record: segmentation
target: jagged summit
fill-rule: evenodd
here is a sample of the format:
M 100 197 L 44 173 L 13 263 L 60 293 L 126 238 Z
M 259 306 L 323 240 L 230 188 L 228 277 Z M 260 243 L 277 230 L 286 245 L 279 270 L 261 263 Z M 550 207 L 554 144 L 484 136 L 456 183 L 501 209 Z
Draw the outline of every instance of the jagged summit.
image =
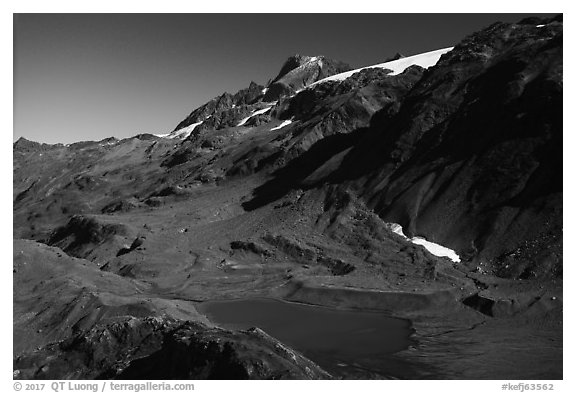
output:
M 310 63 L 316 63 L 320 62 L 324 60 L 324 56 L 309 56 L 298 54 L 294 54 L 287 59 L 282 66 L 277 76 L 273 79 L 271 83 L 277 82 L 279 80 L 287 74 L 297 68 Z
M 278 75 L 270 84 L 262 101 L 270 102 L 274 101 L 281 97 L 292 95 L 306 86 L 332 75 L 351 70 L 351 68 L 348 64 L 321 56 L 305 56 L 297 54 L 288 58 L 282 67 Z
M 210 118 L 210 125 L 216 128 L 233 125 L 238 117 L 243 118 L 250 113 L 263 108 L 257 107 L 258 102 L 264 105 L 276 101 L 280 98 L 290 96 L 304 87 L 329 76 L 350 70 L 350 66 L 342 62 L 329 59 L 323 56 L 307 56 L 296 54 L 287 59 L 282 66 L 277 76 L 265 87 L 252 81 L 248 87 L 239 91 L 233 95 L 226 92 L 193 111 L 182 121 L 176 127 L 172 133 L 161 135 L 165 137 L 182 139 L 187 137 L 203 123 Z

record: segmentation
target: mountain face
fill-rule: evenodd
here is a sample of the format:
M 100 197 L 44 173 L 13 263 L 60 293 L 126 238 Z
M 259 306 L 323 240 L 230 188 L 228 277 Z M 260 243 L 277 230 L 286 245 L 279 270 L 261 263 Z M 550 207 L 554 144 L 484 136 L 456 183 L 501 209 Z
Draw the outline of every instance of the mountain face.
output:
M 219 118 L 227 116 L 228 112 L 237 106 L 241 107 L 233 112 L 232 110 L 233 115 L 244 114 L 249 112 L 250 105 L 254 103 L 263 96 L 263 91 L 264 87 L 259 85 L 252 81 L 249 87 L 240 91 L 233 95 L 225 93 L 220 96 L 213 99 L 204 105 L 196 109 L 181 122 L 177 126 L 174 131 L 177 131 L 192 124 L 201 122 L 213 116 Z
M 384 220 L 401 224 L 409 234 L 422 236 L 455 249 L 469 260 L 494 262 L 502 276 L 555 274 L 561 271 L 562 181 L 562 25 L 558 21 L 539 27 L 529 24 L 510 25 L 498 24 L 469 37 L 442 58 L 437 65 L 423 76 L 404 98 L 400 110 L 386 108 L 371 118 L 372 123 L 359 140 L 342 147 L 351 148 L 338 165 L 323 166 L 321 175 L 301 180 L 306 187 L 319 186 L 325 183 L 345 184 L 355 190 Z M 306 171 L 315 169 L 308 160 Z
M 562 268 L 562 23 L 552 22 L 539 27 L 529 24 L 509 25 L 497 24 L 466 39 L 449 53 L 411 90 L 398 114 L 385 113 L 374 122 L 365 142 L 356 145 L 341 167 L 335 179 L 354 178 L 358 173 L 350 173 L 349 168 L 365 171 L 353 186 L 384 220 L 398 222 L 411 233 L 420 235 L 454 249 L 470 260 L 494 261 L 499 274 L 509 276 L 556 275 Z
M 292 95 L 306 86 L 332 75 L 351 70 L 351 67 L 347 64 L 320 56 L 316 56 L 312 57 L 308 56 L 294 55 L 287 60 L 282 67 L 278 75 L 272 81 L 268 87 L 263 100 L 268 102 L 278 100 L 279 97 Z
M 430 56 L 395 57 L 380 65 L 351 72 L 348 65 L 319 56 L 291 56 L 267 86 L 254 83 L 234 94 L 226 93 L 195 109 L 168 134 L 59 145 L 38 144 L 21 138 L 13 145 L 14 267 L 14 376 L 24 378 L 138 378 L 149 374 L 153 363 L 166 365 L 153 375 L 158 378 L 526 378 L 562 378 L 562 91 L 563 24 L 561 16 L 547 20 L 532 18 L 512 24 L 497 23 L 465 38 L 452 49 L 434 53 L 436 65 L 429 66 Z M 195 309 L 196 302 L 246 297 L 269 297 L 342 309 L 370 309 L 414 321 L 414 349 L 389 355 L 398 366 L 384 370 L 372 364 L 326 370 L 259 329 L 240 331 L 221 329 Z M 436 251 L 443 246 L 455 251 L 460 263 L 442 256 Z M 106 345 L 99 346 L 97 337 L 106 337 Z
M 210 129 L 218 129 L 226 127 L 232 127 L 243 117 L 258 109 L 262 109 L 262 103 L 269 103 L 294 94 L 306 86 L 329 76 L 352 69 L 347 64 L 329 59 L 322 56 L 315 57 L 296 55 L 287 59 L 277 77 L 272 80 L 267 87 L 251 82 L 248 88 L 240 90 L 234 95 L 225 93 L 193 111 L 175 128 L 174 133 L 186 127 L 209 120 L 203 127 Z

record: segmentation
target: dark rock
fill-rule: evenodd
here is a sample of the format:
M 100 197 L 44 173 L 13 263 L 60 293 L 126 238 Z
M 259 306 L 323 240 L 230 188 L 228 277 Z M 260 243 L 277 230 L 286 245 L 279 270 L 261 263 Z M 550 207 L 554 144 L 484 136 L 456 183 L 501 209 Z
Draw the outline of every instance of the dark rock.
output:
M 463 304 L 476 310 L 488 316 L 492 317 L 493 313 L 492 309 L 495 303 L 494 299 L 490 299 L 479 295 L 479 294 L 475 294 L 463 300 Z
M 143 141 L 153 141 L 158 139 L 160 138 L 155 135 L 147 133 L 141 133 L 143 134 L 138 134 L 132 138 L 135 139 Z
M 139 247 L 144 243 L 145 237 L 141 236 L 140 236 L 136 238 L 135 238 L 130 247 L 131 250 L 133 250 Z
M 18 378 L 24 379 L 160 379 L 327 379 L 331 376 L 315 364 L 258 329 L 236 332 L 207 327 L 199 323 L 178 321 L 156 317 L 142 318 L 127 318 L 123 321 L 94 327 L 87 331 L 79 331 L 70 339 L 43 347 L 36 351 L 23 354 L 14 360 L 14 368 L 19 370 Z
M 316 260 L 316 255 L 315 251 L 307 247 L 301 245 L 297 242 L 282 235 L 266 234 L 262 239 L 282 252 L 296 260 L 302 263 L 309 263 Z
M 68 254 L 77 257 L 86 257 L 85 253 L 89 251 L 93 246 L 113 239 L 116 235 L 123 236 L 127 234 L 127 230 L 123 225 L 102 223 L 93 218 L 80 215 L 76 215 L 71 218 L 67 224 L 62 227 L 57 228 L 51 235 L 47 242 L 48 245 L 59 247 Z
M 161 166 L 168 167 L 166 168 L 171 168 L 176 166 L 181 165 L 193 159 L 197 155 L 191 145 L 181 145 L 175 152 L 171 154 L 167 158 L 162 161 Z
M 172 185 L 164 187 L 162 189 L 151 194 L 151 196 L 156 197 L 164 197 L 169 196 L 186 195 L 188 192 L 183 188 L 175 185 Z
M 329 268 L 332 274 L 338 276 L 342 275 L 346 275 L 350 273 L 355 270 L 355 266 L 338 259 L 323 256 L 319 256 L 317 260 L 318 263 L 325 266 Z
M 233 104 L 233 97 L 230 93 L 225 93 L 213 99 L 204 105 L 196 109 L 192 112 L 181 122 L 177 125 L 174 131 L 176 131 L 197 122 L 205 120 L 209 116 L 213 115 L 223 110 L 230 109 Z
M 257 255 L 264 257 L 270 257 L 274 254 L 271 251 L 253 242 L 239 241 L 233 241 L 229 244 L 232 250 L 241 250 L 251 252 Z
M 271 121 L 271 116 L 267 113 L 263 114 L 262 114 L 251 117 L 245 124 L 245 126 L 250 127 L 255 127 L 267 123 Z
M 102 213 L 109 214 L 117 212 L 127 212 L 132 210 L 138 207 L 138 205 L 135 201 L 129 200 L 121 200 L 119 201 L 110 203 L 103 207 L 101 210 Z
M 147 206 L 154 207 L 158 207 L 162 206 L 165 202 L 164 203 L 164 198 L 160 197 L 148 197 L 144 202 Z
M 250 105 L 255 103 L 259 98 L 263 97 L 263 92 L 264 87 L 252 81 L 248 88 L 238 91 L 233 97 L 234 104 L 238 106 L 241 105 Z
M 398 52 L 396 54 L 392 56 L 387 58 L 383 61 L 384 63 L 396 60 L 398 60 L 405 57 L 404 55 Z

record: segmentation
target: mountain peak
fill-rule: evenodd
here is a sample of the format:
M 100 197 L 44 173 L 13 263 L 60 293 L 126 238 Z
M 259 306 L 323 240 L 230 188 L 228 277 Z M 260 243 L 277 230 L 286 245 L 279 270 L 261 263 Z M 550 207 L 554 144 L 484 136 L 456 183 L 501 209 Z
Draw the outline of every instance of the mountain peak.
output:
M 263 101 L 269 102 L 274 101 L 281 97 L 288 96 L 317 81 L 326 77 L 348 71 L 352 69 L 349 65 L 340 61 L 330 59 L 320 55 L 316 56 L 308 56 L 296 54 L 291 56 L 285 61 L 278 74 L 269 85 Z
M 279 80 L 290 72 L 299 67 L 305 64 L 320 58 L 323 58 L 323 56 L 309 56 L 298 54 L 294 54 L 287 59 L 282 66 L 280 71 L 276 77 L 272 80 L 272 84 L 273 83 Z
M 398 60 L 402 58 L 405 58 L 405 56 L 399 52 L 396 53 L 396 54 L 392 56 L 387 58 L 384 62 L 388 62 Z
M 37 142 L 31 141 L 23 137 L 20 137 L 17 141 L 13 143 L 13 147 L 14 149 L 23 150 L 28 150 L 40 148 L 41 144 Z
M 32 141 L 30 141 L 25 138 L 21 136 L 17 141 L 13 143 L 14 145 L 30 142 Z

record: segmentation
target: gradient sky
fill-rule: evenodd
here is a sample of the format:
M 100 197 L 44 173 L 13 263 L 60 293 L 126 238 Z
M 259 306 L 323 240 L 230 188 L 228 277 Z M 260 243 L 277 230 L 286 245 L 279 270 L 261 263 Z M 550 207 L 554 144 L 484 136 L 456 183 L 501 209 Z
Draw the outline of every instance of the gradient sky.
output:
M 452 46 L 469 34 L 497 21 L 518 21 L 528 14 L 219 14 L 14 14 L 14 141 L 21 136 L 31 140 L 50 143 L 69 143 L 84 140 L 98 140 L 112 136 L 122 138 L 141 133 L 165 133 L 170 131 L 195 108 L 225 91 L 233 93 L 254 81 L 261 84 L 276 76 L 286 58 L 293 54 L 322 55 L 346 62 L 355 68 L 378 63 L 397 52 L 409 55 Z

